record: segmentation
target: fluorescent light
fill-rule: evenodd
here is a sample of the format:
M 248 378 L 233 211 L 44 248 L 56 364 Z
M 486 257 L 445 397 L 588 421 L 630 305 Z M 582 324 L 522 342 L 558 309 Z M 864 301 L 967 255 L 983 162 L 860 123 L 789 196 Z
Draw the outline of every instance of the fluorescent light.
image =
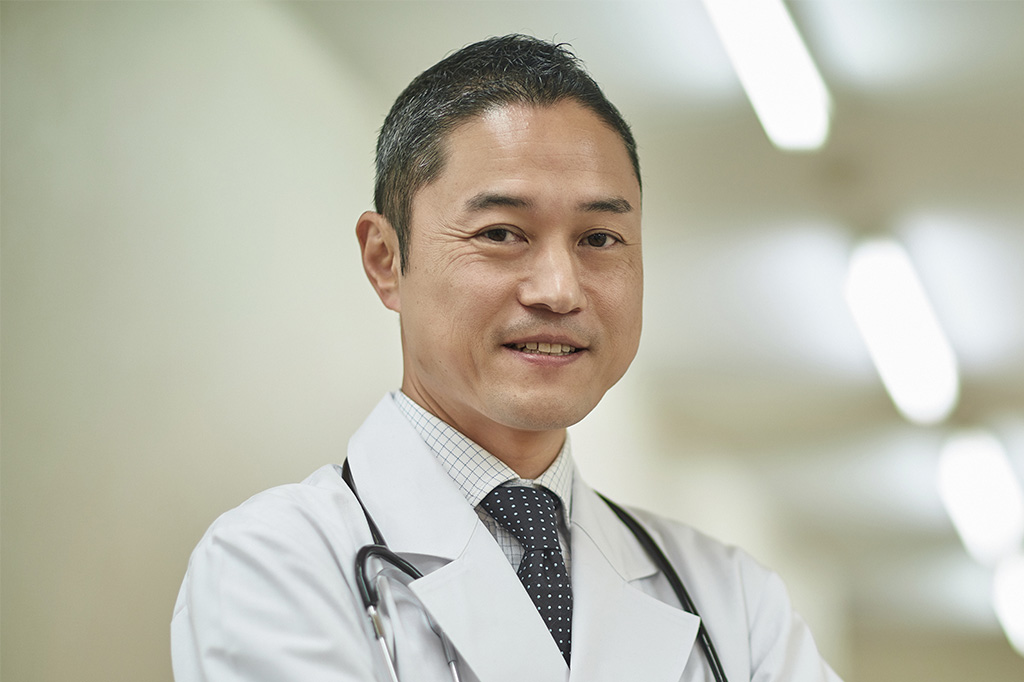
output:
M 778 147 L 789 150 L 812 150 L 821 147 L 828 137 L 831 102 L 827 90 L 782 0 L 704 0 L 711 19 L 740 80 L 769 139 Z
M 899 411 L 909 420 L 918 424 L 934 424 L 946 418 L 957 402 L 959 391 L 958 369 L 955 356 L 940 326 L 909 258 L 902 246 L 891 240 L 879 240 L 863 243 L 853 252 L 845 288 L 846 300 L 885 387 Z
M 1001 562 L 995 572 L 993 588 L 993 603 L 998 618 L 1010 643 L 1024 657 L 1024 555 L 1018 554 Z
M 969 553 L 980 563 L 991 565 L 1019 550 L 1024 539 L 1024 494 L 1002 445 L 992 434 L 984 431 L 963 431 L 952 436 L 943 447 L 939 465 L 938 485 L 940 496 L 955 527 Z

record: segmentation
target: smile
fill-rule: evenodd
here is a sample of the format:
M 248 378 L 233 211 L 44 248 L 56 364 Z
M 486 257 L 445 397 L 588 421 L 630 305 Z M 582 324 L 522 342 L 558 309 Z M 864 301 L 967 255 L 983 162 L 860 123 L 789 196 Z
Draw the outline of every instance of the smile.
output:
M 572 354 L 579 350 L 574 347 L 557 343 L 529 342 L 531 343 L 517 343 L 509 344 L 509 347 L 525 353 L 536 354 L 553 355 L 558 356 Z

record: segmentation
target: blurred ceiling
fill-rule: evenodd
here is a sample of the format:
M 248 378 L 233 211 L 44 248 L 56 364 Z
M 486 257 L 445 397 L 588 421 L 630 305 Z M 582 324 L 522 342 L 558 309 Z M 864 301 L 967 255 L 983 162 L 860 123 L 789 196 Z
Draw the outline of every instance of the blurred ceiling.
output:
M 322 45 L 361 74 L 382 115 L 410 78 L 449 52 L 488 35 L 522 32 L 569 42 L 636 129 L 644 168 L 647 287 L 645 340 L 634 370 L 647 381 L 646 407 L 657 419 L 659 434 L 680 458 L 699 452 L 722 452 L 738 459 L 802 537 L 830 561 L 847 567 L 858 609 L 866 617 L 942 628 L 945 622 L 997 631 L 988 600 L 989 574 L 969 561 L 943 512 L 934 484 L 937 451 L 950 428 L 985 425 L 997 431 L 1024 478 L 1024 44 L 1024 2 L 922 0 L 789 2 L 789 7 L 833 96 L 832 138 L 817 154 L 789 154 L 772 147 L 759 126 L 699 1 L 675 2 L 362 2 L 289 4 L 290 11 Z M 842 287 L 851 247 L 861 238 L 879 233 L 898 237 L 908 249 L 960 361 L 961 402 L 947 424 L 924 429 L 902 421 L 886 395 L 843 302 Z

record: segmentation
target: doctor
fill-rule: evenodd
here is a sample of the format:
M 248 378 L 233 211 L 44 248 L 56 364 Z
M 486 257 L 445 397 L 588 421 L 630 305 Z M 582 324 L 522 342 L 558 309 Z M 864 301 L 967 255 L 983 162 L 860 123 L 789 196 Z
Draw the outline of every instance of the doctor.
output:
M 587 415 L 630 365 L 640 340 L 642 299 L 641 186 L 635 143 L 625 121 L 567 49 L 521 35 L 480 42 L 455 53 L 414 80 L 396 101 L 381 130 L 377 152 L 376 212 L 363 213 L 356 228 L 366 274 L 384 305 L 399 314 L 404 364 L 401 391 L 385 397 L 350 441 L 347 460 L 352 486 L 343 479 L 341 466 L 327 465 L 302 483 L 264 491 L 216 521 L 193 552 L 172 620 L 172 656 L 176 682 L 390 680 L 389 664 L 401 680 L 449 680 L 453 666 L 461 680 L 543 682 L 662 682 L 714 680 L 696 638 L 702 620 L 729 680 L 813 682 L 839 680 L 819 655 L 804 623 L 793 613 L 781 580 L 735 548 L 725 547 L 683 525 L 636 512 L 688 588 L 700 618 L 682 609 L 666 578 L 629 530 L 576 471 L 565 428 Z M 424 575 L 414 580 L 373 557 L 364 566 L 380 593 L 384 654 L 359 596 L 355 555 L 373 540 L 370 518 L 393 551 Z M 443 632 L 457 655 L 450 666 L 438 632 Z

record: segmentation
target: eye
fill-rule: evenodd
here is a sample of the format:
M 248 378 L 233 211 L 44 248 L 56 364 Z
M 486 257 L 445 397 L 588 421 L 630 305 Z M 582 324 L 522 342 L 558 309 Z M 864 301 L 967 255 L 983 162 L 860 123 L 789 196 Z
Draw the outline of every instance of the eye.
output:
M 597 248 L 606 248 L 619 241 L 616 237 L 606 232 L 598 232 L 587 235 L 583 240 L 586 245 Z
M 480 236 L 492 242 L 503 242 L 510 241 L 513 235 L 512 235 L 511 231 L 505 228 L 492 228 L 481 233 Z

